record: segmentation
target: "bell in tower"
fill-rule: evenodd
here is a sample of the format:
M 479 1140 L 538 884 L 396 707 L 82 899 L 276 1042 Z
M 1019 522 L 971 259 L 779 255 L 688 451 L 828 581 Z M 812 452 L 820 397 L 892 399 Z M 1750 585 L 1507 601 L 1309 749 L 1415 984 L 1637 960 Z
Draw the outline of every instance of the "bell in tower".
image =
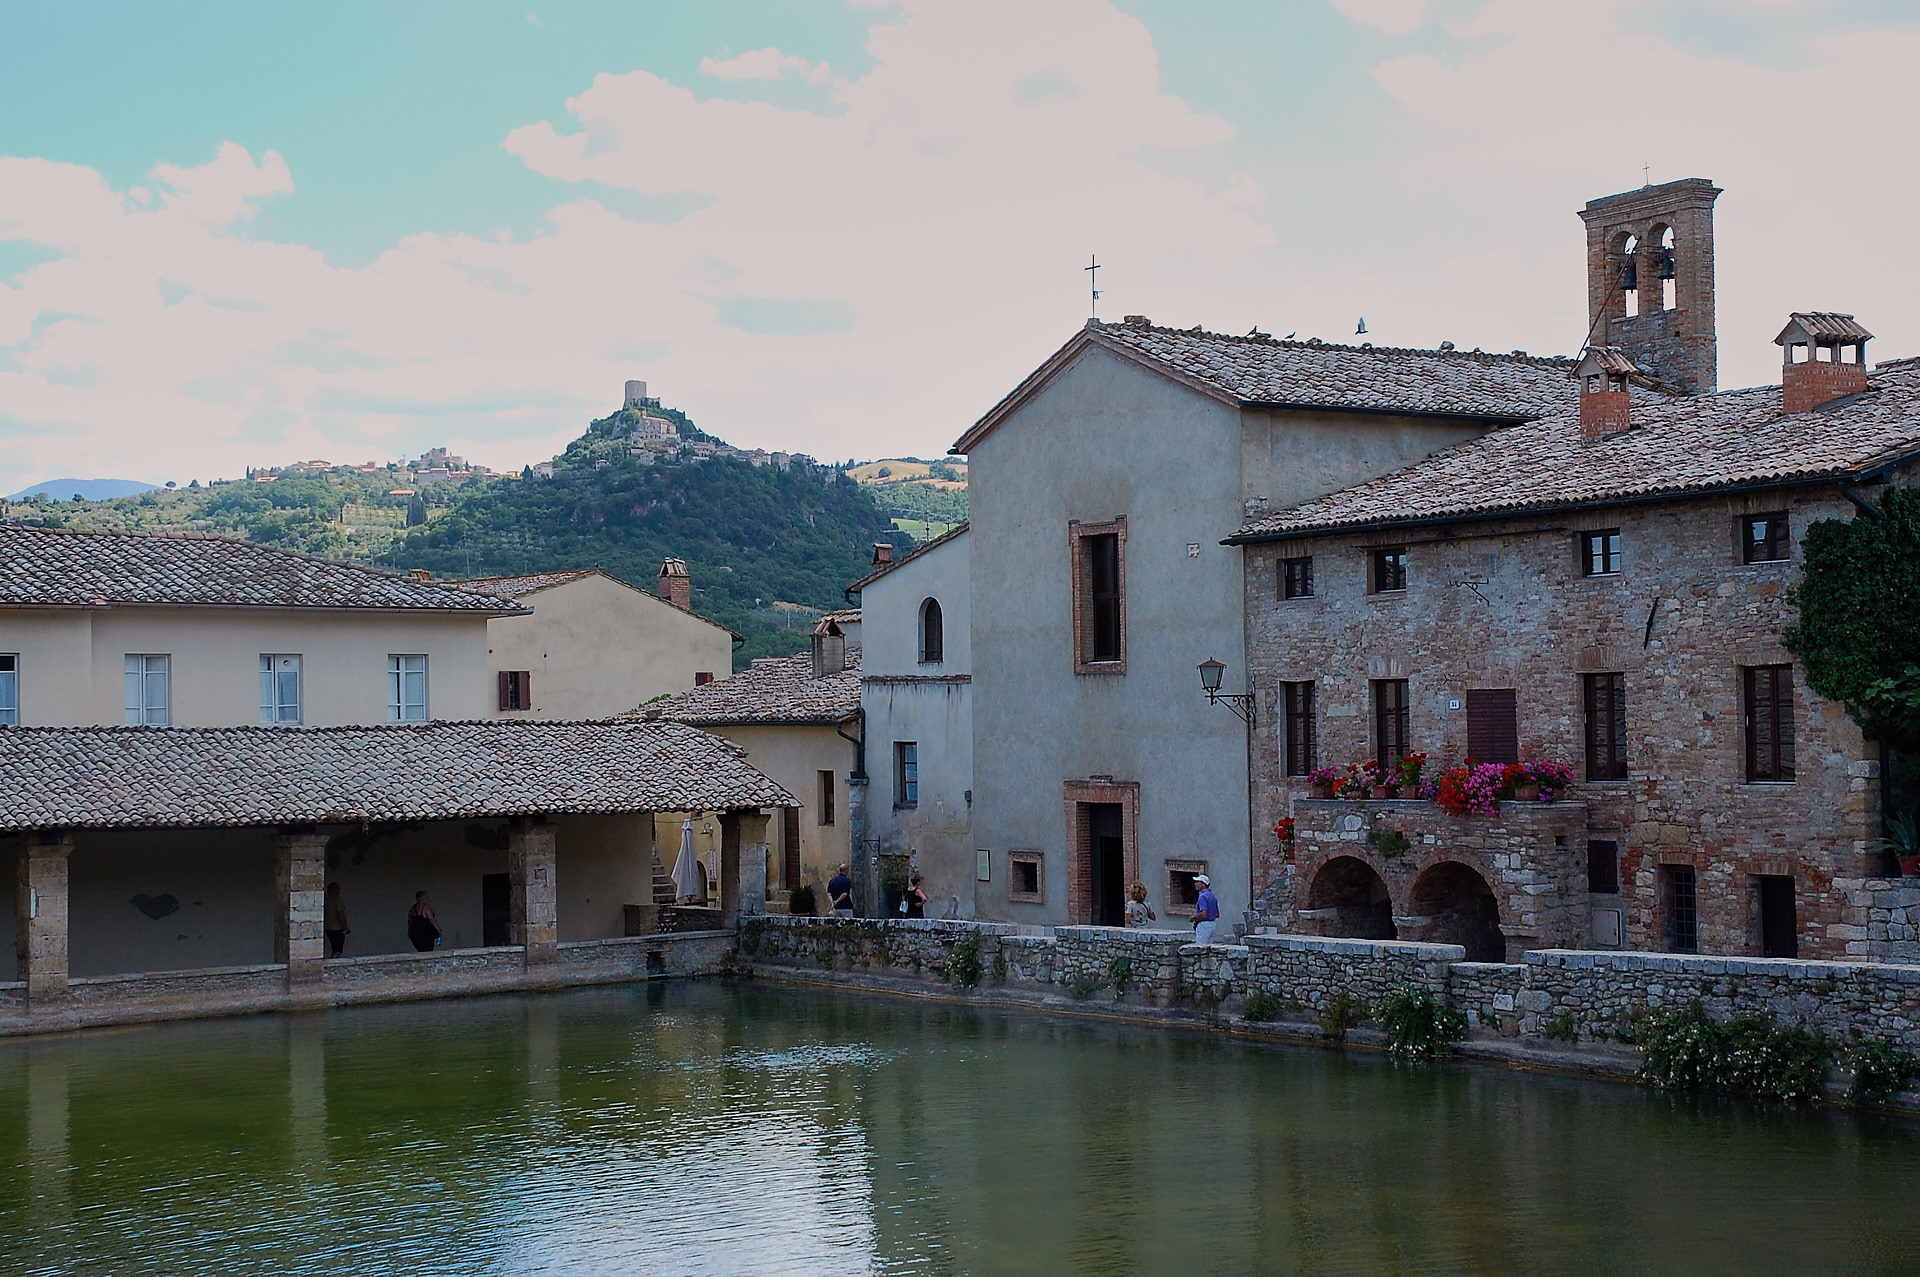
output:
M 1591 200 L 1580 213 L 1587 229 L 1589 345 L 1614 347 L 1648 378 L 1685 394 L 1711 393 L 1718 386 L 1712 209 L 1721 190 L 1705 179 L 1691 178 Z

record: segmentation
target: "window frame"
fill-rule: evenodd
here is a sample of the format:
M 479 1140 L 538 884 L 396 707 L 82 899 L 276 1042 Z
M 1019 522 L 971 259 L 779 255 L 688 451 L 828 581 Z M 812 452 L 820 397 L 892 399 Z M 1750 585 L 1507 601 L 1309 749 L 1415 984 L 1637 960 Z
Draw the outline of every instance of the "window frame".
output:
M 919 610 L 918 639 L 918 664 L 935 665 L 944 663 L 944 617 L 941 605 L 936 597 L 930 596 L 924 598 Z
M 1788 512 L 1783 510 L 1741 515 L 1737 532 L 1741 547 L 1741 561 L 1743 565 L 1755 565 L 1790 561 L 1792 553 L 1791 525 Z M 1767 529 L 1765 537 L 1756 543 L 1752 535 L 1755 525 L 1763 523 Z M 1756 547 L 1761 547 L 1765 553 L 1756 554 Z
M 1789 662 L 1741 667 L 1745 774 L 1746 784 L 1792 784 L 1797 783 L 1793 667 Z M 1760 728 L 1764 716 L 1770 729 L 1763 746 Z M 1766 686 L 1764 702 L 1761 697 L 1763 680 Z
M 530 671 L 518 671 L 500 670 L 498 674 L 499 712 L 527 712 L 531 710 Z
M 1665 952 L 1683 954 L 1699 954 L 1698 874 L 1695 865 L 1682 863 L 1660 864 L 1658 872 L 1659 906 L 1662 923 L 1662 939 Z M 1680 889 L 1683 882 L 1686 888 L 1684 894 Z M 1681 908 L 1683 894 L 1685 907 Z
M 388 658 L 388 722 L 402 723 L 431 721 L 429 667 L 428 653 L 389 653 Z M 418 661 L 420 699 L 418 703 L 420 713 L 411 717 L 408 712 L 411 704 L 406 698 L 406 676 L 417 671 L 409 669 L 407 662 Z
M 0 653 L 0 726 L 20 726 L 20 653 Z
M 894 784 L 893 807 L 897 810 L 918 807 L 918 770 L 917 741 L 894 741 Z
M 1590 672 L 1582 675 L 1583 736 L 1586 754 L 1586 779 L 1591 782 L 1618 782 L 1630 779 L 1627 757 L 1627 702 L 1624 672 Z M 1599 699 L 1604 695 L 1609 700 L 1603 720 L 1600 712 Z M 1599 756 L 1603 749 L 1606 756 L 1603 762 Z
M 1014 849 L 1007 852 L 1008 899 L 1010 903 L 1046 904 L 1046 877 L 1044 867 L 1045 852 L 1037 849 Z M 1019 866 L 1032 866 L 1035 891 L 1029 892 L 1019 889 L 1020 877 Z
M 1192 883 L 1193 875 L 1210 873 L 1207 859 L 1179 858 L 1170 858 L 1163 862 L 1164 891 L 1163 898 L 1164 907 L 1163 912 L 1168 916 L 1192 917 L 1197 904 L 1198 886 Z M 1186 902 L 1184 893 L 1177 890 L 1179 877 L 1184 877 L 1188 885 L 1194 885 L 1195 903 Z
M 817 825 L 824 827 L 830 827 L 836 825 L 836 796 L 837 775 L 833 770 L 817 769 Z
M 1370 688 L 1374 725 L 1374 757 L 1382 763 L 1411 752 L 1411 700 L 1409 679 L 1370 679 Z M 1389 687 L 1396 689 L 1398 705 L 1390 705 L 1382 692 Z M 1398 748 L 1390 748 L 1392 735 L 1398 735 Z
M 1317 689 L 1314 681 L 1283 682 L 1281 692 L 1282 724 L 1281 761 L 1284 775 L 1291 777 L 1306 777 L 1317 766 Z
M 260 695 L 260 724 L 268 726 L 298 726 L 304 722 L 304 675 L 302 655 L 297 653 L 260 653 L 259 657 Z M 291 660 L 293 684 L 292 717 L 282 716 L 287 704 L 280 697 L 284 689 L 283 675 L 287 672 L 275 668 L 275 663 Z
M 1127 537 L 1126 518 L 1121 516 L 1102 524 L 1088 524 L 1070 520 L 1069 526 L 1074 672 L 1081 675 L 1124 675 L 1126 671 L 1126 559 Z M 1095 599 L 1094 564 L 1090 546 L 1097 541 L 1111 536 L 1114 562 L 1114 588 L 1110 599 Z M 1111 603 L 1114 646 L 1096 650 L 1100 627 L 1097 603 Z
M 1520 739 L 1517 688 L 1471 688 L 1466 691 L 1463 700 L 1468 732 L 1467 756 L 1475 763 L 1517 763 L 1520 759 Z M 1498 748 L 1476 748 L 1476 736 L 1482 746 L 1498 746 Z M 1499 741 L 1489 742 L 1488 736 L 1499 735 Z M 1493 757 L 1496 752 L 1511 757 Z
M 1622 548 L 1621 528 L 1609 528 L 1580 532 L 1578 545 L 1581 573 L 1585 578 L 1617 576 L 1621 573 L 1620 563 Z
M 1369 546 L 1368 588 L 1370 594 L 1402 594 L 1406 593 L 1409 570 L 1409 557 L 1406 545 Z
M 1610 839 L 1590 839 L 1588 843 L 1588 895 L 1616 896 L 1621 895 L 1619 865 L 1620 854 L 1618 841 Z M 1613 885 L 1609 888 L 1603 885 L 1596 886 L 1596 866 L 1604 862 L 1607 867 L 1607 880 Z
M 1280 599 L 1284 601 L 1315 598 L 1312 555 L 1283 558 L 1277 573 Z
M 128 703 L 134 699 L 131 681 L 123 685 L 123 702 L 127 725 L 171 726 L 171 681 L 170 654 L 146 653 L 126 653 L 123 660 L 123 680 L 139 679 L 139 704 Z M 157 670 L 162 695 L 157 710 L 148 697 Z M 136 661 L 142 662 L 138 670 L 129 667 Z M 149 662 L 160 662 L 155 667 Z

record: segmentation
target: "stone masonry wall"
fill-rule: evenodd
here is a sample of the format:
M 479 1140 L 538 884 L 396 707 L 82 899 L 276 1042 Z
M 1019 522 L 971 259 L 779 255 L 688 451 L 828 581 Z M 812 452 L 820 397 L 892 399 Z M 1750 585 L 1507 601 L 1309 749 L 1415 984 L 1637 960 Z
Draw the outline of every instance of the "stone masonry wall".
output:
M 1586 807 L 1586 828 L 1569 838 L 1572 861 L 1582 865 L 1591 842 L 1617 842 L 1627 949 L 1665 950 L 1673 936 L 1661 899 L 1661 867 L 1690 864 L 1698 881 L 1698 947 L 1701 954 L 1760 954 L 1759 876 L 1794 879 L 1798 956 L 1842 959 L 1851 943 L 1873 943 L 1837 880 L 1863 880 L 1886 868 L 1864 848 L 1878 830 L 1878 762 L 1842 708 L 1809 692 L 1803 670 L 1794 667 L 1794 782 L 1747 783 L 1742 668 L 1793 662 L 1778 638 L 1795 615 L 1787 600 L 1808 526 L 1819 518 L 1852 516 L 1852 509 L 1835 490 L 1805 490 L 1584 511 L 1557 517 L 1474 522 L 1395 533 L 1312 538 L 1247 546 L 1245 580 L 1250 673 L 1263 692 L 1263 738 L 1254 752 L 1256 827 L 1267 830 L 1306 793 L 1305 778 L 1282 776 L 1285 723 L 1277 695 L 1282 682 L 1313 682 L 1316 690 L 1317 764 L 1340 766 L 1375 755 L 1370 680 L 1408 680 L 1412 748 L 1429 751 L 1431 769 L 1461 762 L 1467 752 L 1465 694 L 1470 689 L 1516 689 L 1521 757 L 1569 761 L 1585 776 L 1583 674 L 1620 673 L 1626 686 L 1626 781 L 1578 781 L 1569 796 Z M 1307 890 L 1270 836 L 1255 866 L 1255 923 L 1277 924 L 1286 892 Z M 1737 519 L 1784 509 L 1792 546 L 1787 561 L 1744 564 L 1738 546 Z M 1369 550 L 1390 540 L 1407 549 L 1406 590 L 1369 593 Z M 1578 534 L 1610 529 L 1621 533 L 1618 573 L 1582 575 Z M 1281 558 L 1312 556 L 1315 597 L 1283 600 L 1276 579 Z

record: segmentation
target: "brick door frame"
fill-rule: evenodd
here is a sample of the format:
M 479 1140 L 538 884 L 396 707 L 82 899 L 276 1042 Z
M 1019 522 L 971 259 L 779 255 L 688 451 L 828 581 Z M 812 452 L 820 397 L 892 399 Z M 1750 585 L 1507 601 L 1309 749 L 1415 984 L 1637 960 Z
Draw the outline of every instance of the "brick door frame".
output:
M 1071 925 L 1089 925 L 1092 921 L 1091 861 L 1087 824 L 1084 817 L 1084 804 L 1119 804 L 1121 812 L 1124 888 L 1141 879 L 1138 839 L 1140 783 L 1088 779 L 1063 782 L 1066 829 L 1067 920 Z

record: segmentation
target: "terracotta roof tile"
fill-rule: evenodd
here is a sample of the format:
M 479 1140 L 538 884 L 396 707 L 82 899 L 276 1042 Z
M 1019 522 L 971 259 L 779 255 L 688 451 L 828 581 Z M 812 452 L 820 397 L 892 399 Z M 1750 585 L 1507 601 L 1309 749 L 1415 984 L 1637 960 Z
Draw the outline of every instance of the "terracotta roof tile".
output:
M 798 805 L 792 796 L 745 762 L 741 749 L 719 738 L 676 723 L 485 720 L 385 726 L 313 728 L 182 728 L 178 727 L 0 728 L 0 829 L 357 823 L 571 813 L 746 809 Z
M 839 724 L 854 716 L 860 708 L 860 648 L 849 648 L 843 673 L 817 679 L 812 676 L 812 652 L 756 662 L 750 669 L 644 707 L 640 712 L 645 718 L 670 720 L 697 726 L 723 726 L 731 724 Z

